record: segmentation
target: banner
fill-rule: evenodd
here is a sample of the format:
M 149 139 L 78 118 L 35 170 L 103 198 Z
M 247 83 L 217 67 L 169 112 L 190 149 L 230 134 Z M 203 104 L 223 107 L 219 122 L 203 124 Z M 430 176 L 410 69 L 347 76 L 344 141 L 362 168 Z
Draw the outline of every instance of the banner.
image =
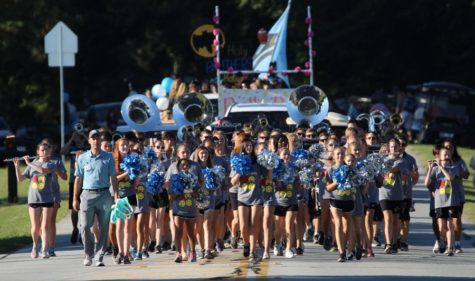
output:
M 222 89 L 219 95 L 218 113 L 219 117 L 223 117 L 227 110 L 230 106 L 236 103 L 276 103 L 278 104 L 287 103 L 289 97 L 293 89 L 271 89 L 267 90 L 261 89 L 252 90 L 230 89 Z

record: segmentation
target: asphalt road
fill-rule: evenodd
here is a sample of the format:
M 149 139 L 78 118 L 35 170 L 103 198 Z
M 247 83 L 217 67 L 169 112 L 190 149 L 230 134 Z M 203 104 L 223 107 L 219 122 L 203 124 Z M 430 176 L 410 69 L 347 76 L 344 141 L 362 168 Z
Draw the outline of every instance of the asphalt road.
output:
M 409 244 L 409 251 L 391 255 L 384 254 L 382 248 L 375 248 L 375 257 L 341 263 L 337 263 L 337 254 L 325 251 L 321 246 L 317 246 L 309 242 L 305 243 L 305 254 L 292 259 L 271 256 L 270 260 L 253 264 L 242 258 L 242 249 L 235 250 L 227 249 L 215 259 L 210 261 L 200 260 L 195 263 L 186 262 L 179 264 L 173 263 L 174 253 L 152 254 L 150 258 L 134 262 L 130 265 L 115 265 L 110 255 L 105 257 L 105 267 L 86 267 L 81 264 L 84 257 L 81 245 L 70 245 L 69 240 L 71 228 L 69 218 L 64 219 L 58 225 L 57 257 L 43 260 L 30 258 L 31 246 L 0 257 L 0 272 L 1 280 L 52 280 L 183 280 L 208 279 L 213 280 L 234 279 L 320 280 L 416 280 L 475 280 L 475 229 L 473 225 L 465 224 L 462 242 L 463 253 L 452 257 L 432 253 L 434 240 L 428 215 L 428 193 L 419 183 L 414 190 L 416 212 L 411 213 L 412 217 Z

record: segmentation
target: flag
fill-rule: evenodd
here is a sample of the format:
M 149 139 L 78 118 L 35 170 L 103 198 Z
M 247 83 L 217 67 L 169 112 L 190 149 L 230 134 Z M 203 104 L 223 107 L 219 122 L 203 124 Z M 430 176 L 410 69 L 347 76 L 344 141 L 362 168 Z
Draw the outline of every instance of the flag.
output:
M 253 70 L 260 71 L 268 71 L 271 63 L 275 63 L 277 67 L 274 70 L 287 70 L 286 46 L 286 42 L 288 18 L 291 2 L 289 0 L 288 5 L 280 17 L 268 33 L 268 38 L 266 44 L 260 44 L 253 57 Z M 278 74 L 277 76 L 285 82 L 290 87 L 288 77 Z

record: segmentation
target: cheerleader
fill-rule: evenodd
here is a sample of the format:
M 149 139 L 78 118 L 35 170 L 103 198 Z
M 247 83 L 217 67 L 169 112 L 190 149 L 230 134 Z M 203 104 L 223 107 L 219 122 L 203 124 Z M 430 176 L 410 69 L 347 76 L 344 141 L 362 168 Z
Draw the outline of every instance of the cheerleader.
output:
M 297 194 L 300 188 L 300 183 L 295 175 L 295 171 L 291 167 L 289 162 L 290 158 L 290 153 L 289 149 L 285 148 L 280 151 L 279 156 L 283 161 L 286 171 L 290 177 L 283 180 L 277 180 L 275 194 L 276 192 L 277 205 L 275 208 L 275 219 L 276 223 L 275 230 L 275 234 L 276 240 L 274 248 L 274 256 L 283 256 L 283 249 L 284 241 L 286 246 L 285 253 L 285 258 L 293 258 L 294 256 L 291 250 L 296 237 L 295 231 L 296 219 L 298 211 L 298 207 Z
M 438 222 L 440 235 L 442 239 L 446 241 L 447 248 L 444 254 L 448 256 L 453 256 L 455 219 L 459 217 L 459 211 L 460 199 L 459 195 L 454 189 L 454 181 L 460 177 L 460 173 L 459 166 L 456 166 L 451 163 L 451 151 L 444 147 L 440 149 L 436 160 L 430 160 L 427 166 L 429 166 L 425 181 L 426 186 L 432 191 L 432 195 L 434 198 L 435 211 Z
M 162 253 L 162 250 L 166 250 L 169 249 L 170 242 L 169 233 L 169 218 L 167 214 L 169 203 L 168 193 L 166 189 L 162 187 L 162 191 L 158 194 L 152 195 L 150 199 L 150 214 L 149 219 L 150 241 L 148 248 L 148 252 L 154 252 L 158 254 Z M 170 165 L 170 160 L 166 155 L 164 141 L 160 140 L 156 140 L 153 144 L 153 149 L 158 160 L 157 164 L 152 164 L 151 170 L 158 168 L 160 173 L 165 173 Z
M 345 164 L 345 160 L 349 161 L 352 159 L 350 155 L 346 160 L 345 157 L 343 148 L 338 147 L 333 150 L 333 162 L 334 164 L 327 173 L 326 187 L 327 191 L 331 192 L 330 207 L 331 212 L 335 225 L 335 236 L 339 254 L 338 262 L 346 262 L 346 256 L 345 252 L 349 230 L 349 225 L 351 220 L 354 207 L 354 195 L 355 191 L 353 187 L 347 183 L 348 177 L 348 171 L 349 167 Z
M 134 207 L 137 206 L 137 200 L 134 181 L 130 179 L 128 174 L 119 167 L 122 161 L 130 152 L 130 147 L 129 142 L 126 138 L 121 138 L 116 141 L 113 154 L 115 161 L 117 176 L 119 197 L 123 198 L 127 197 L 129 204 Z M 117 222 L 115 232 L 119 254 L 114 261 L 117 264 L 131 264 L 130 255 L 130 249 L 134 232 L 132 218 L 123 220 L 119 219 Z
M 256 158 L 253 145 L 250 139 L 244 139 L 239 148 L 234 149 L 240 152 L 235 157 L 247 156 L 251 158 L 250 167 L 233 167 L 233 158 L 231 159 L 232 169 L 230 176 L 232 185 L 238 186 L 238 192 L 237 197 L 240 229 L 244 246 L 243 247 L 243 256 L 254 262 L 258 261 L 258 257 L 256 254 L 256 246 L 258 238 L 262 228 L 263 207 L 262 192 L 259 179 L 263 173 L 268 173 L 256 164 Z M 245 173 L 241 170 L 239 168 L 249 169 L 249 171 Z

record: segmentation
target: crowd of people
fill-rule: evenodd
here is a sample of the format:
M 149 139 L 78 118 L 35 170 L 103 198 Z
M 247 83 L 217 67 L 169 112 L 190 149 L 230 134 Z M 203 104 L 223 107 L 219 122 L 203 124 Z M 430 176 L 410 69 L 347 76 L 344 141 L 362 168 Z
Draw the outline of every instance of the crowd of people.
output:
M 365 131 L 357 126 L 357 122 L 349 122 L 343 136 L 338 136 L 330 131 L 299 127 L 292 132 L 283 132 L 278 129 L 237 130 L 228 135 L 218 127 L 213 130 L 205 129 L 179 143 L 172 132 L 162 132 L 149 138 L 135 134 L 112 141 L 111 134 L 104 130 L 91 130 L 88 136 L 76 132 L 58 153 L 71 156 L 69 181 L 72 230 L 71 243 L 83 243 L 85 252 L 84 266 L 104 266 L 104 256 L 110 253 L 115 264 L 128 264 L 165 251 L 175 251 L 174 262 L 179 263 L 185 260 L 212 259 L 227 248 L 242 248 L 242 256 L 254 263 L 275 256 L 282 256 L 289 259 L 305 253 L 304 241 L 312 241 L 327 251 L 336 252 L 338 262 L 371 258 L 380 253 L 391 254 L 409 250 L 410 213 L 413 208 L 412 191 L 419 178 L 416 161 L 406 150 L 407 140 L 404 135 L 387 136 L 383 139 L 375 132 Z M 462 253 L 460 242 L 464 194 L 462 180 L 468 178 L 468 170 L 453 141 L 447 140 L 434 146 L 434 160 L 430 161 L 425 183 L 429 192 L 435 240 L 434 251 L 450 256 Z M 28 200 L 33 245 L 31 258 L 48 258 L 55 255 L 55 219 L 60 200 L 58 177 L 66 179 L 67 175 L 59 154 L 54 154 L 51 141 L 46 139 L 38 144 L 36 157 L 32 160 L 26 157 L 14 161 L 18 180 L 30 180 Z M 379 154 L 389 165 L 387 169 L 363 182 L 341 181 L 348 171 L 354 171 L 371 154 Z M 322 150 L 318 160 L 310 165 L 311 178 L 302 179 L 295 159 L 297 151 L 304 151 L 317 144 Z M 133 175 L 125 162 L 136 154 L 148 159 L 147 171 Z M 281 176 L 258 160 L 261 155 L 270 153 L 280 161 Z M 123 198 L 134 214 L 120 216 L 118 204 Z M 27 169 L 20 171 L 20 160 L 25 160 Z M 375 246 L 383 246 L 382 252 L 375 251 Z M 39 235 L 42 242 L 39 250 Z

